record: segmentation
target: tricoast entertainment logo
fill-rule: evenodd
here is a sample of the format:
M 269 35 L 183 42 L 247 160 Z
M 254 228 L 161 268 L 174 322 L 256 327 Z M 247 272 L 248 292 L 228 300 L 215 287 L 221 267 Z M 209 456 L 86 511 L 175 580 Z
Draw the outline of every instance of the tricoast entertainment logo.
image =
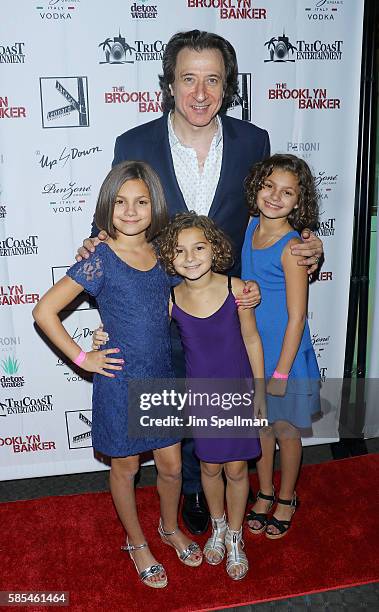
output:
M 0 241 L 0 257 L 21 256 L 25 256 L 34 255 L 38 254 L 38 235 L 30 235 L 22 238 L 10 236 Z
M 12 43 L 4 43 L 0 45 L 0 64 L 6 63 L 9 64 L 9 63 L 16 64 L 25 63 L 25 55 L 24 51 L 25 43 L 23 42 L 14 42 Z
M 39 397 L 26 396 L 18 399 L 10 398 L 6 398 L 0 402 L 2 416 L 10 416 L 18 414 L 24 414 L 45 412 L 49 412 L 53 411 L 52 394 L 46 394 Z
M 296 40 L 296 45 L 293 44 L 283 30 L 283 35 L 274 36 L 264 43 L 270 57 L 264 60 L 265 63 L 269 62 L 282 63 L 299 61 L 304 60 L 316 60 L 320 61 L 327 60 L 342 60 L 342 50 L 343 40 L 323 41 L 318 39 L 312 40 Z
M 187 4 L 188 8 L 201 9 L 208 9 L 210 8 L 218 10 L 220 19 L 229 20 L 259 20 L 267 18 L 267 8 L 258 8 L 253 6 L 253 0 L 187 0 Z
M 88 85 L 86 76 L 73 76 L 69 77 L 40 77 L 40 88 L 42 123 L 43 129 L 60 128 L 89 127 Z
M 103 53 L 103 60 L 98 63 L 103 64 L 134 64 L 134 62 L 149 61 L 162 61 L 164 51 L 166 44 L 161 40 L 156 40 L 153 42 L 149 42 L 139 39 L 130 44 L 121 33 L 119 29 L 119 35 L 112 38 L 108 37 L 98 45 L 101 49 Z

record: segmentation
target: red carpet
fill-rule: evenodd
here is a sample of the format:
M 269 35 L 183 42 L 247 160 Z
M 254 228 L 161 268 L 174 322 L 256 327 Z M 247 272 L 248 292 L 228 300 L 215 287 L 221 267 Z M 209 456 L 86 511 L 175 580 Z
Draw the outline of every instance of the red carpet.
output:
M 80 611 L 120 610 L 156 612 L 208 610 L 241 605 L 378 581 L 379 577 L 378 550 L 378 510 L 379 454 L 303 467 L 297 490 L 301 502 L 289 534 L 278 542 L 246 534 L 245 541 L 251 567 L 248 577 L 240 582 L 232 582 L 226 575 L 224 565 L 212 567 L 205 563 L 198 568 L 189 568 L 182 565 L 171 548 L 161 544 L 156 531 L 158 520 L 158 500 L 154 487 L 138 489 L 139 508 L 143 510 L 143 524 L 153 552 L 165 566 L 169 579 L 168 587 L 160 591 L 143 587 L 128 556 L 120 551 L 120 545 L 124 543 L 123 531 L 116 517 L 110 495 L 105 493 L 43 498 L 39 500 L 1 504 L 1 567 L 0 590 L 31 591 L 70 591 L 70 610 Z M 29 610 L 42 610 L 47 608 L 33 607 Z

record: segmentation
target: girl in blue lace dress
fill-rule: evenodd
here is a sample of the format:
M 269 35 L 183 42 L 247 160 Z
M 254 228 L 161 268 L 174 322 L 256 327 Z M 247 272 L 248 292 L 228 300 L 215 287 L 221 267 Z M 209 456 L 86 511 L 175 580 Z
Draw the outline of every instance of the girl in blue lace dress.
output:
M 308 276 L 305 268 L 297 264 L 297 258 L 291 254 L 291 248 L 300 242 L 299 232 L 306 227 L 311 228 L 316 225 L 318 217 L 317 195 L 313 177 L 308 165 L 302 160 L 292 155 L 277 154 L 253 167 L 246 181 L 247 196 L 252 217 L 246 232 L 242 255 L 242 277 L 252 279 L 259 283 L 262 299 L 255 312 L 258 330 L 262 339 L 267 385 L 267 416 L 271 427 L 261 432 L 262 455 L 257 464 L 260 487 L 255 504 L 247 517 L 250 531 L 254 534 L 266 532 L 266 536 L 272 539 L 280 538 L 287 533 L 296 505 L 295 484 L 299 473 L 302 450 L 299 428 L 311 428 L 311 415 L 320 411 L 319 384 L 319 371 L 307 321 Z M 268 520 L 267 515 L 275 500 L 272 481 L 273 475 L 273 464 L 276 440 L 280 449 L 281 479 L 279 495 L 273 516 Z
M 171 362 L 168 307 L 170 291 L 170 281 L 158 262 L 152 241 L 166 224 L 168 219 L 163 191 L 157 175 L 146 163 L 129 161 L 114 167 L 106 178 L 100 190 L 94 219 L 98 227 L 107 231 L 109 240 L 99 245 L 89 258 L 72 266 L 61 280 L 45 294 L 33 311 L 33 315 L 39 326 L 55 345 L 70 359 L 85 370 L 94 373 L 93 404 L 93 445 L 96 450 L 111 457 L 110 486 L 115 507 L 127 534 L 127 545 L 123 548 L 128 551 L 144 584 L 154 588 L 164 588 L 167 584 L 167 577 L 163 566 L 157 562 L 148 547 L 138 518 L 135 499 L 134 478 L 139 468 L 139 454 L 152 449 L 158 473 L 157 487 L 160 498 L 161 517 L 159 531 L 162 540 L 174 548 L 179 558 L 185 565 L 198 566 L 202 561 L 202 554 L 198 545 L 192 542 L 177 527 L 177 516 L 181 485 L 181 444 L 177 439 L 128 438 L 128 403 L 128 379 L 162 379 L 174 377 Z M 84 353 L 63 327 L 58 315 L 83 289 L 96 298 L 102 320 L 118 347 Z

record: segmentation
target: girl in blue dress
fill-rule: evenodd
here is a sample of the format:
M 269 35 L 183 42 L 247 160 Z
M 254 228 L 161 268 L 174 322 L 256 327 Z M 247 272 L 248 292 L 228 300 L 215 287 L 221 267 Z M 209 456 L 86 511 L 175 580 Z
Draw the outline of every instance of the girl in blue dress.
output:
M 144 584 L 154 588 L 164 588 L 167 584 L 167 577 L 163 566 L 157 562 L 148 547 L 138 518 L 135 499 L 134 478 L 139 468 L 139 454 L 152 449 L 158 473 L 157 487 L 160 498 L 161 517 L 159 531 L 162 540 L 174 548 L 181 561 L 188 566 L 199 566 L 202 561 L 202 554 L 198 545 L 190 541 L 177 527 L 177 516 L 181 485 L 181 448 L 178 439 L 128 439 L 128 403 L 128 379 L 173 378 L 169 329 L 168 303 L 170 292 L 170 281 L 158 262 L 153 241 L 167 222 L 168 216 L 162 188 L 156 173 L 145 163 L 129 161 L 114 167 L 106 178 L 100 190 L 94 219 L 98 227 L 107 231 L 110 239 L 97 247 L 88 259 L 77 263 L 68 270 L 67 274 L 45 294 L 33 311 L 33 315 L 39 326 L 54 344 L 71 360 L 86 371 L 94 373 L 93 398 L 93 445 L 96 450 L 111 457 L 110 486 L 115 507 L 127 534 L 127 545 L 123 548 L 129 553 Z M 63 327 L 58 314 L 84 290 L 96 298 L 102 321 L 119 347 L 84 353 Z
M 311 415 L 320 411 L 319 384 L 319 371 L 307 321 L 308 278 L 306 269 L 297 263 L 298 259 L 291 254 L 291 248 L 300 242 L 299 232 L 306 227 L 311 228 L 316 226 L 318 218 L 317 194 L 312 173 L 304 161 L 292 155 L 277 154 L 253 167 L 246 181 L 247 197 L 252 217 L 246 232 L 242 255 L 242 278 L 255 280 L 260 286 L 262 300 L 255 312 L 258 330 L 262 339 L 267 385 L 267 408 L 270 427 L 261 431 L 262 457 L 256 462 L 260 486 L 256 501 L 247 517 L 250 531 L 254 534 L 266 533 L 267 537 L 273 539 L 281 538 L 287 533 L 297 504 L 295 487 L 300 467 L 302 448 L 299 428 L 311 428 Z M 268 513 L 275 501 L 273 485 L 273 465 L 276 441 L 280 449 L 281 483 L 274 514 L 269 520 Z

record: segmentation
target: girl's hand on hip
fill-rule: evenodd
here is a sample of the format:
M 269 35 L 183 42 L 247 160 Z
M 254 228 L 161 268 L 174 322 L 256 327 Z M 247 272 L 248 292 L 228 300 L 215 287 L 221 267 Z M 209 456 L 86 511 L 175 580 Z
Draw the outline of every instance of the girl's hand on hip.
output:
M 109 339 L 109 337 L 108 333 L 104 331 L 102 322 L 99 326 L 99 327 L 95 329 L 93 333 L 92 344 L 92 350 L 99 350 L 101 346 L 107 343 Z
M 261 300 L 261 296 L 259 286 L 255 281 L 245 281 L 245 288 L 243 289 L 243 293 L 236 296 L 236 302 L 237 306 L 246 309 L 250 309 L 258 305 Z
M 123 369 L 124 360 L 110 357 L 111 354 L 119 353 L 121 349 L 115 348 L 111 348 L 109 349 L 91 351 L 87 353 L 85 359 L 81 365 L 83 369 L 89 372 L 100 374 L 104 376 L 114 378 L 115 375 L 105 370 L 115 370 L 119 371 Z

